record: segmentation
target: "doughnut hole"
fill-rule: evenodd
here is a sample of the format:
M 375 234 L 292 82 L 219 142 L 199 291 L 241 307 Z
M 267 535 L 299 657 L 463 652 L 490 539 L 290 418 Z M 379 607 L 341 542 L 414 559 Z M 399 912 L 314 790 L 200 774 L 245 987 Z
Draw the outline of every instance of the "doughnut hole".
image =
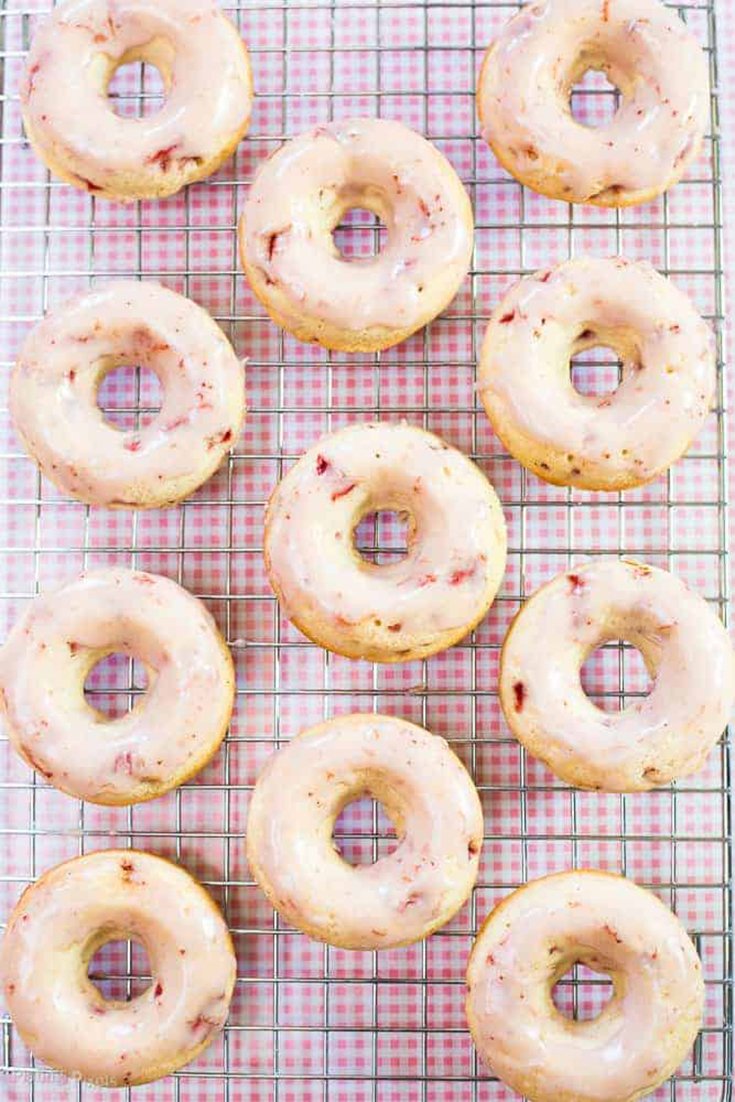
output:
M 105 419 L 109 424 L 122 431 L 129 431 L 145 428 L 153 422 L 160 412 L 163 396 L 161 381 L 155 371 L 145 366 L 124 365 L 118 365 L 107 371 L 97 391 L 97 403 Z
M 622 376 L 622 360 L 611 347 L 598 345 L 576 353 L 571 357 L 570 364 L 572 385 L 577 392 L 588 397 L 604 397 L 614 393 L 620 383 Z
M 127 715 L 139 702 L 148 687 L 148 673 L 143 664 L 125 654 L 116 652 L 105 657 L 95 663 L 89 671 L 85 680 L 84 688 L 85 698 L 90 707 L 104 715 L 110 722 Z
M 87 974 L 90 981 L 98 990 L 105 1000 L 116 1002 L 129 1002 L 143 994 L 151 985 L 151 965 L 145 946 L 137 939 L 124 939 L 113 936 L 97 948 L 88 963 Z
M 569 103 L 572 116 L 580 125 L 590 128 L 607 127 L 613 120 L 619 108 L 621 96 L 618 87 L 609 80 L 605 72 L 600 69 L 590 66 L 574 80 L 570 93 Z
M 580 678 L 583 690 L 593 703 L 602 711 L 618 713 L 648 695 L 652 686 L 652 679 L 643 656 L 635 646 L 620 640 L 613 640 L 601 645 L 588 656 L 580 670 Z
M 114 60 L 102 50 L 93 58 L 89 67 L 90 78 L 107 98 L 111 110 L 120 117 L 133 118 L 151 117 L 160 112 L 164 105 L 172 83 L 172 74 L 175 57 L 175 48 L 168 39 L 158 36 L 140 46 L 129 50 L 119 59 Z
M 395 824 L 383 805 L 366 794 L 357 794 L 342 810 L 335 821 L 332 837 L 335 849 L 346 862 L 354 866 L 372 864 L 394 852 L 398 846 Z
M 577 962 L 554 984 L 551 994 L 553 1004 L 560 1015 L 570 1020 L 580 1022 L 593 1020 L 599 1017 L 614 996 L 615 990 L 613 982 L 608 974 L 595 972 L 581 962 Z
M 154 64 L 138 61 L 125 63 L 116 69 L 109 82 L 107 89 L 108 100 L 111 108 L 116 115 L 126 118 L 147 118 L 159 113 L 166 101 L 166 82 L 162 73 Z
M 355 548 L 363 559 L 378 566 L 402 561 L 407 557 L 414 527 L 414 521 L 408 512 L 386 509 L 372 511 L 363 516 L 353 534 Z
M 332 232 L 333 243 L 344 260 L 361 260 L 373 258 L 383 250 L 387 241 L 387 228 L 379 215 L 367 207 L 353 205 L 343 212 Z
M 577 393 L 595 402 L 610 396 L 629 378 L 634 377 L 641 368 L 642 360 L 639 338 L 633 331 L 623 328 L 603 328 L 591 322 L 581 326 L 570 350 L 569 371 L 570 383 Z

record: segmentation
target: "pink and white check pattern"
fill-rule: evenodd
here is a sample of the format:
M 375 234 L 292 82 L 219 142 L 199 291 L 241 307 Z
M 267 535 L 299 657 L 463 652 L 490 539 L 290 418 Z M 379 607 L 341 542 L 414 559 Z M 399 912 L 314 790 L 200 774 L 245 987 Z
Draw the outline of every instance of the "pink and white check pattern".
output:
M 473 388 L 477 349 L 488 314 L 506 286 L 522 273 L 583 252 L 646 257 L 669 273 L 721 330 L 719 226 L 724 217 L 711 182 L 716 168 L 711 139 L 687 180 L 657 202 L 622 212 L 568 207 L 523 190 L 502 171 L 477 135 L 472 88 L 483 48 L 515 6 L 498 0 L 272 0 L 228 6 L 251 49 L 258 95 L 251 134 L 218 176 L 169 201 L 125 207 L 97 202 L 50 179 L 23 140 L 17 93 L 28 38 L 50 0 L 0 0 L 0 36 L 5 58 L 2 125 L 0 328 L 5 373 L 29 327 L 45 311 L 94 281 L 121 275 L 157 279 L 201 302 L 223 325 L 248 364 L 249 419 L 230 462 L 192 500 L 168 512 L 137 515 L 91 510 L 63 499 L 23 455 L 0 397 L 0 607 L 5 631 L 33 595 L 86 567 L 126 563 L 173 576 L 207 601 L 234 650 L 240 695 L 224 751 L 192 784 L 148 805 L 119 810 L 83 806 L 43 784 L 0 742 L 1 913 L 4 918 L 23 887 L 50 865 L 81 852 L 127 843 L 178 859 L 204 881 L 225 909 L 239 953 L 239 979 L 227 1033 L 181 1075 L 135 1092 L 145 1101 L 200 1100 L 498 1102 L 513 1095 L 478 1066 L 463 1020 L 464 968 L 473 932 L 496 901 L 525 879 L 574 865 L 622 871 L 658 891 L 696 936 L 708 983 L 706 1027 L 694 1056 L 654 1098 L 702 1102 L 725 1097 L 730 1074 L 725 951 L 729 935 L 727 746 L 717 750 L 702 773 L 672 789 L 628 798 L 570 791 L 514 744 L 502 720 L 495 692 L 499 646 L 521 599 L 560 569 L 591 554 L 633 554 L 674 570 L 724 610 L 728 567 L 724 552 L 724 393 L 692 453 L 655 484 L 623 496 L 570 492 L 543 485 L 507 457 L 478 407 Z M 472 640 L 426 662 L 380 668 L 323 654 L 278 616 L 261 557 L 263 503 L 282 470 L 321 432 L 372 415 L 426 425 L 478 459 L 503 499 L 510 532 L 509 567 L 499 600 Z M 253 884 L 244 859 L 243 833 L 251 787 L 274 746 L 322 717 L 359 709 L 398 713 L 450 738 L 480 786 L 487 817 L 479 887 L 456 921 L 426 944 L 374 956 L 323 948 L 282 925 Z M 473 273 L 445 316 L 398 348 L 375 357 L 333 354 L 296 342 L 269 323 L 238 270 L 234 228 L 253 171 L 283 139 L 327 118 L 350 114 L 396 117 L 435 140 L 468 182 L 479 228 Z M 0 1096 L 8 1100 L 115 1099 L 125 1095 L 72 1084 L 34 1064 L 5 1015 L 2 1024 Z M 646 687 L 637 653 L 614 646 L 597 653 L 585 672 L 586 687 L 610 708 Z M 346 811 L 339 827 L 346 856 L 368 860 L 390 846 L 389 823 L 366 800 Z M 132 370 L 108 378 L 100 399 L 120 425 L 156 404 L 156 387 Z M 719 26 L 722 129 L 735 123 L 735 5 L 726 3 Z M 97 958 L 109 994 L 139 991 L 147 962 L 112 945 Z M 112 659 L 94 677 L 98 705 L 119 710 L 142 685 L 140 672 Z M 709 0 L 693 0 L 680 10 L 706 48 L 713 49 L 714 13 Z M 592 122 L 610 111 L 602 81 L 589 80 L 574 102 L 577 115 Z M 339 238 L 348 253 L 371 249 L 375 232 L 357 215 Z M 400 532 L 390 518 L 361 531 L 362 544 L 390 551 Z M 117 76 L 118 110 L 136 112 L 141 88 L 138 70 Z M 590 1015 L 604 1000 L 605 985 L 586 974 L 576 989 L 580 1013 Z M 722 161 L 726 212 L 733 202 L 730 148 Z M 152 108 L 160 87 L 147 72 L 143 90 Z M 614 369 L 597 368 L 596 381 L 614 383 Z M 596 368 L 586 367 L 574 376 L 589 383 Z M 558 993 L 570 1007 L 573 988 Z

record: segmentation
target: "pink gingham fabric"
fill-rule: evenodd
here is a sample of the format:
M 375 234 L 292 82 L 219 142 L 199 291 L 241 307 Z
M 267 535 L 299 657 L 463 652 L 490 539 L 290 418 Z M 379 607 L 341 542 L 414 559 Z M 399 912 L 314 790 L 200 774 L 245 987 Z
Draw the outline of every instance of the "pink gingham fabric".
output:
M 554 489 L 527 474 L 503 452 L 475 398 L 473 369 L 486 318 L 503 291 L 520 274 L 582 252 L 647 258 L 671 275 L 723 334 L 719 230 L 734 202 L 735 4 L 714 12 L 707 0 L 691 0 L 680 11 L 709 52 L 718 38 L 719 122 L 726 141 L 718 163 L 710 136 L 686 180 L 654 203 L 620 212 L 566 206 L 526 191 L 504 173 L 478 136 L 473 90 L 482 50 L 516 5 L 495 0 L 267 0 L 227 5 L 251 49 L 257 94 L 251 133 L 217 176 L 168 201 L 120 206 L 95 201 L 49 178 L 23 139 L 17 94 L 25 49 L 48 0 L 0 0 L 3 57 L 0 331 L 5 376 L 30 324 L 91 282 L 122 275 L 160 280 L 210 309 L 248 362 L 249 418 L 229 463 L 188 502 L 167 512 L 113 513 L 69 502 L 38 476 L 9 424 L 4 386 L 0 398 L 0 610 L 4 634 L 36 592 L 59 584 L 79 570 L 116 562 L 173 576 L 207 602 L 233 649 L 238 675 L 237 705 L 228 741 L 209 767 L 184 788 L 150 804 L 119 810 L 80 804 L 42 783 L 0 742 L 0 919 L 5 917 L 25 885 L 59 860 L 113 845 L 131 845 L 176 858 L 204 882 L 225 910 L 238 952 L 238 982 L 227 1031 L 198 1061 L 175 1077 L 134 1091 L 140 1102 L 255 1100 L 279 1102 L 499 1102 L 514 1096 L 478 1064 L 463 1020 L 464 970 L 474 931 L 495 903 L 524 880 L 576 865 L 626 872 L 670 903 L 695 937 L 707 979 L 706 1030 L 676 1079 L 651 1097 L 687 1102 L 729 1098 L 731 1065 L 726 957 L 730 934 L 728 745 L 717 748 L 701 773 L 670 789 L 628 797 L 571 791 L 520 750 L 504 725 L 496 695 L 499 646 L 523 598 L 558 571 L 591 555 L 628 553 L 674 570 L 724 611 L 729 566 L 726 559 L 724 374 L 715 412 L 692 450 L 666 477 L 622 497 Z M 511 539 L 508 570 L 498 601 L 472 639 L 429 661 L 380 668 L 323 654 L 280 617 L 267 583 L 261 554 L 263 503 L 284 468 L 323 431 L 377 416 L 427 426 L 476 458 L 503 500 Z M 422 945 L 378 954 L 349 953 L 316 944 L 282 924 L 253 883 L 244 858 L 243 836 L 251 786 L 275 747 L 323 717 L 358 710 L 397 713 L 446 736 L 471 770 L 483 797 L 486 836 L 478 885 L 470 903 L 445 930 Z M 300 344 L 270 323 L 239 272 L 234 229 L 251 178 L 260 161 L 286 138 L 331 117 L 363 114 L 397 118 L 426 134 L 448 156 L 471 190 L 479 230 L 473 271 L 446 315 L 403 344 L 378 356 L 336 354 Z M 73 1084 L 35 1064 L 5 1014 L 2 1018 L 0 1097 L 9 1102 L 120 1099 L 128 1094 Z M 615 708 L 646 688 L 638 653 L 611 645 L 586 666 L 585 686 L 604 706 Z M 366 800 L 344 812 L 336 834 L 348 859 L 369 861 L 391 847 L 391 824 Z M 157 387 L 131 370 L 108 378 L 100 397 L 112 420 L 127 426 L 156 406 Z M 108 945 L 92 965 L 106 993 L 123 998 L 144 988 L 147 963 L 140 950 Z M 115 714 L 144 688 L 144 672 L 111 659 L 94 674 L 95 703 Z M 605 983 L 580 969 L 579 984 L 557 989 L 558 1005 L 589 1017 L 609 994 Z M 386 518 L 360 527 L 360 546 L 384 562 L 400 545 L 400 525 Z M 589 79 L 574 105 L 579 117 L 594 122 L 612 109 L 600 79 Z M 337 238 L 349 256 L 372 251 L 377 231 L 358 213 Z M 135 113 L 140 88 L 137 71 L 115 77 L 118 110 Z M 615 369 L 599 363 L 574 372 L 582 386 L 614 384 Z M 161 86 L 146 73 L 144 104 L 154 109 Z M 724 207 L 711 184 L 717 170 L 724 180 Z

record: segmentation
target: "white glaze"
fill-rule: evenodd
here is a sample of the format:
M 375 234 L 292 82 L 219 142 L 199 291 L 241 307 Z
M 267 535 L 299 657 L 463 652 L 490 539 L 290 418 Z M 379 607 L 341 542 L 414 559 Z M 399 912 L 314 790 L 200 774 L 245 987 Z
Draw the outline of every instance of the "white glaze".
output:
M 709 116 L 709 82 L 705 55 L 678 15 L 655 0 L 535 0 L 510 19 L 486 55 L 477 90 L 483 136 L 507 169 L 529 186 L 545 194 L 575 202 L 620 205 L 645 201 L 675 183 L 698 153 Z M 586 127 L 575 120 L 569 106 L 570 90 L 588 68 L 602 70 L 622 94 L 622 103 L 611 122 L 598 127 Z
M 547 481 L 589 489 L 614 490 L 642 484 L 657 476 L 687 450 L 709 413 L 716 382 L 714 334 L 684 294 L 646 262 L 632 262 L 620 257 L 604 259 L 590 257 L 572 260 L 520 280 L 507 292 L 488 325 L 478 371 L 478 385 L 483 404 L 498 436 L 517 459 Z M 624 363 L 623 381 L 614 393 L 602 397 L 580 394 L 573 386 L 569 363 L 573 353 L 599 345 L 613 346 Z
M 725 727 L 735 698 L 735 666 L 732 647 L 724 626 L 706 602 L 671 573 L 629 560 L 600 559 L 577 566 L 543 586 L 525 604 L 510 629 L 501 655 L 500 698 L 509 725 L 518 739 L 560 777 L 573 785 L 616 791 L 645 790 L 699 770 Z M 653 681 L 650 694 L 615 714 L 599 709 L 583 692 L 579 672 L 588 655 L 605 642 L 621 638 L 639 648 Z
M 506 537 L 504 518 L 494 491 L 480 470 L 465 456 L 434 435 L 408 425 L 365 423 L 350 426 L 320 440 L 293 466 L 271 496 L 266 515 L 265 556 L 270 579 L 285 614 L 316 642 L 351 657 L 369 657 L 377 661 L 398 661 L 442 650 L 470 631 L 485 614 L 495 596 L 505 569 Z M 353 531 L 363 516 L 379 509 L 406 512 L 411 518 L 408 555 L 401 561 L 379 566 L 365 561 L 354 548 Z
M 225 336 L 207 312 L 190 300 L 152 282 L 119 281 L 102 285 L 49 314 L 28 336 L 11 377 L 10 408 L 16 429 L 45 475 L 66 493 L 87 503 L 111 507 L 162 507 L 194 491 L 216 470 L 237 439 L 245 412 L 243 367 Z M 141 365 L 154 371 L 161 381 L 164 397 L 159 415 L 141 431 L 121 431 L 106 421 L 97 404 L 97 391 L 106 373 L 121 365 Z
M 247 55 L 237 30 L 212 0 L 63 0 L 34 35 L 21 94 L 24 123 L 30 140 L 49 167 L 64 179 L 100 197 L 131 199 L 171 195 L 186 184 L 212 173 L 233 149 L 249 125 L 253 87 Z M 107 100 L 107 86 L 117 68 L 135 60 L 151 61 L 161 70 L 168 94 L 161 111 L 142 119 L 118 117 Z
M 479 797 L 470 776 L 444 739 L 398 718 L 378 715 L 355 715 L 337 718 L 302 733 L 276 754 L 264 768 L 252 796 L 247 825 L 247 850 L 250 869 L 270 901 L 288 922 L 322 941 L 352 949 L 388 948 L 412 943 L 447 923 L 469 896 L 477 875 L 483 832 L 483 816 Z M 395 825 L 399 843 L 394 852 L 370 865 L 349 865 L 335 849 L 332 837 L 335 820 L 346 805 L 368 793 L 381 802 Z
M 104 804 L 127 804 L 155 797 L 181 783 L 206 763 L 222 742 L 234 702 L 234 677 L 231 658 L 211 616 L 200 601 L 169 579 L 137 571 L 106 569 L 84 574 L 62 588 L 36 598 L 12 630 L 0 654 L 0 699 L 12 744 L 18 753 L 53 785 L 81 799 Z M 84 682 L 90 670 L 110 653 L 123 653 L 144 662 L 149 682 L 147 694 L 132 712 L 112 720 L 89 706 L 84 695 Z
M 700 962 L 689 937 L 674 914 L 657 897 L 623 877 L 587 870 L 553 875 L 532 882 L 508 896 L 483 924 L 469 961 L 467 1009 L 470 1028 L 479 1053 L 501 1079 L 533 1102 L 628 1102 L 648 1092 L 672 1074 L 691 1048 L 702 1021 L 704 990 Z M 561 1015 L 550 1000 L 553 986 L 577 961 L 613 978 L 614 996 L 597 1019 L 575 1022 Z
M 109 850 L 74 859 L 48 871 L 22 894 L 10 918 L 0 954 L 0 972 L 7 1004 L 17 1030 L 37 1058 L 68 1075 L 103 1086 L 121 1086 L 145 1082 L 167 1075 L 191 1061 L 224 1026 L 235 982 L 236 962 L 228 929 L 213 900 L 186 871 L 164 859 L 135 850 Z M 130 1002 L 106 1000 L 88 978 L 87 965 L 98 948 L 109 941 L 131 938 L 144 943 L 154 977 L 149 988 Z
M 469 197 L 451 165 L 429 141 L 396 121 L 381 119 L 350 119 L 323 125 L 288 142 L 260 167 L 248 196 L 240 228 L 242 259 L 252 286 L 276 320 L 301 338 L 339 347 L 380 348 L 397 342 L 435 317 L 455 295 L 469 268 L 473 242 L 473 221 Z M 379 255 L 372 259 L 346 260 L 333 243 L 332 232 L 346 210 L 357 206 L 374 211 L 387 227 L 388 241 Z

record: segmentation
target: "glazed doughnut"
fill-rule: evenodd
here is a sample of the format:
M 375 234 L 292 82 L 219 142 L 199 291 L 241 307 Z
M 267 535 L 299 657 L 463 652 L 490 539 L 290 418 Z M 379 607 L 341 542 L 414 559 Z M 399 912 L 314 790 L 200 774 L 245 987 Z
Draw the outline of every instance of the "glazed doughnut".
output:
M 514 891 L 486 918 L 471 954 L 467 975 L 467 1015 L 472 1035 L 480 1056 L 500 1079 L 531 1102 L 631 1102 L 662 1084 L 685 1058 L 701 1028 L 705 994 L 700 961 L 691 940 L 675 915 L 655 895 L 623 877 L 589 869 L 546 876 Z M 563 1016 L 552 1003 L 552 988 L 578 962 L 597 972 L 608 974 L 613 984 L 613 998 L 594 1020 L 574 1021 Z
M 472 254 L 474 225 L 470 200 L 453 167 L 431 142 L 397 122 L 383 119 L 352 119 L 323 125 L 286 143 L 260 167 L 248 196 L 240 226 L 241 257 L 250 285 L 274 321 L 303 341 L 314 341 L 328 348 L 352 351 L 376 351 L 399 343 L 440 314 L 455 296 L 468 271 Z M 331 236 L 344 214 L 357 207 L 376 213 L 387 229 L 387 242 L 377 258 L 349 260 L 341 255 Z
M 11 914 L 0 953 L 0 972 L 7 1004 L 17 1030 L 36 1058 L 66 1075 L 107 1087 L 133 1086 L 166 1076 L 193 1060 L 214 1038 L 226 1021 L 236 975 L 236 961 L 229 931 L 214 901 L 192 876 L 172 862 L 142 851 L 111 849 L 72 859 L 49 870 L 23 893 Z M 128 1002 L 105 999 L 88 977 L 89 962 L 100 947 L 112 940 L 137 940 L 146 948 L 152 971 L 151 985 L 140 995 Z
M 212 175 L 231 154 L 249 127 L 253 92 L 248 54 L 236 28 L 211 0 L 62 0 L 34 36 L 20 93 L 25 133 L 39 157 L 53 174 L 96 197 L 126 201 L 170 196 L 186 185 Z M 107 98 L 107 89 L 117 68 L 138 60 L 155 66 L 163 76 L 167 99 L 161 110 L 147 118 L 133 119 L 116 116 Z
M 270 582 L 285 615 L 313 642 L 344 656 L 382 662 L 408 661 L 447 649 L 467 634 L 484 618 L 499 588 L 505 568 L 506 528 L 498 497 L 480 470 L 466 456 L 429 432 L 403 424 L 355 424 L 323 438 L 300 458 L 276 488 L 266 508 L 265 555 Z M 354 532 L 362 517 L 382 509 L 407 514 L 409 519 L 408 552 L 403 560 L 380 566 L 364 560 L 354 548 Z
M 384 949 L 411 944 L 445 925 L 468 899 L 476 879 L 483 834 L 483 814 L 478 794 L 467 771 L 444 739 L 399 718 L 379 715 L 352 715 L 331 720 L 302 733 L 271 758 L 258 780 L 250 804 L 247 827 L 247 859 L 255 879 L 272 904 L 287 922 L 314 938 L 347 949 Z M 332 837 L 335 820 L 348 804 L 368 794 L 381 803 L 394 824 L 399 842 L 397 849 L 370 865 L 349 865 L 335 848 Z
M 485 55 L 479 79 L 477 98 L 482 134 L 505 169 L 523 183 L 541 194 L 566 201 L 616 207 L 647 202 L 675 184 L 698 154 L 709 119 L 709 83 L 706 57 L 695 38 L 675 12 L 655 0 L 538 0 L 525 6 L 509 20 Z M 573 117 L 570 106 L 571 91 L 589 69 L 602 71 L 623 97 L 612 121 L 598 126 L 584 126 Z
M 478 372 L 478 391 L 495 432 L 514 458 L 547 482 L 590 490 L 617 491 L 641 485 L 655 478 L 687 451 L 709 413 L 717 381 L 714 334 L 685 295 L 646 262 L 632 262 L 616 257 L 574 259 L 520 280 L 507 292 L 488 325 Z M 599 346 L 612 347 L 623 363 L 622 382 L 609 395 L 584 395 L 574 388 L 569 361 L 578 351 Z
M 214 473 L 236 441 L 245 413 L 243 367 L 222 331 L 202 307 L 154 282 L 118 281 L 88 292 L 48 315 L 26 338 L 10 382 L 10 411 L 23 444 L 45 474 L 62 492 L 90 504 L 113 508 L 157 508 L 171 505 L 194 492 Z M 107 373 L 122 365 L 139 365 L 156 372 L 165 393 L 159 415 L 143 429 L 123 432 L 105 420 L 97 404 L 97 391 Z
M 725 628 L 708 604 L 671 573 L 630 560 L 599 559 L 578 566 L 541 587 L 522 608 L 510 628 L 500 656 L 500 702 L 512 732 L 531 754 L 545 762 L 557 776 L 574 786 L 620 792 L 647 790 L 699 770 L 725 727 L 735 698 L 735 669 L 732 646 Z M 584 694 L 579 672 L 587 657 L 602 644 L 621 638 L 640 650 L 653 683 L 650 694 L 615 714 L 600 709 Z
M 56 591 L 37 597 L 12 630 L 0 654 L 0 701 L 13 748 L 51 784 L 74 797 L 100 804 L 125 805 L 155 798 L 176 787 L 200 770 L 217 751 L 228 725 L 234 701 L 234 674 L 231 656 L 209 612 L 200 601 L 168 578 L 137 571 L 110 568 L 86 573 Z M 114 652 L 141 660 L 148 674 L 148 692 L 130 713 L 112 720 L 86 703 L 84 681 L 97 663 Z

